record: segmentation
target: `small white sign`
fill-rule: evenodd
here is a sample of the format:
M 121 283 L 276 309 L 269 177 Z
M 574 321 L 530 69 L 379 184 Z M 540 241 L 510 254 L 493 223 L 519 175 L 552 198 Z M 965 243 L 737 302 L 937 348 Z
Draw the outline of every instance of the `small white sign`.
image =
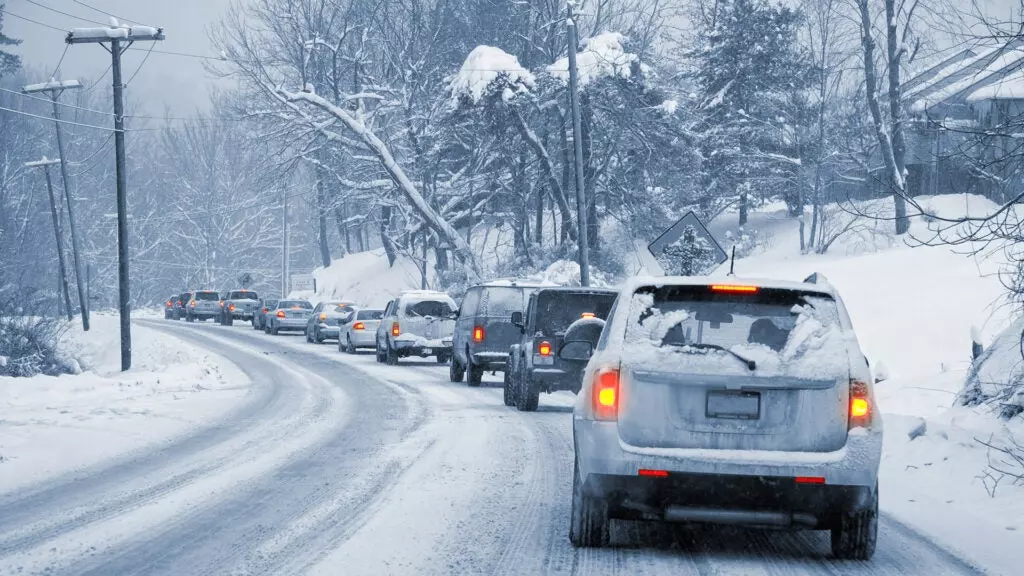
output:
M 315 292 L 315 277 L 311 274 L 293 274 L 291 277 L 291 290 L 297 292 L 301 291 L 304 292 Z

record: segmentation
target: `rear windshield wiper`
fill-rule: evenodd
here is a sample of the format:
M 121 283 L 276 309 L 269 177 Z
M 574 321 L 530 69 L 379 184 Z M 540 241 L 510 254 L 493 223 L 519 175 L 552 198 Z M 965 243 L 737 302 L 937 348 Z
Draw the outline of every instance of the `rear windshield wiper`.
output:
M 725 352 L 746 364 L 749 370 L 753 371 L 756 370 L 757 366 L 756 362 L 741 355 L 731 350 L 719 345 L 707 343 L 689 343 L 687 344 L 673 344 L 676 346 L 686 346 L 699 349 L 711 349 Z

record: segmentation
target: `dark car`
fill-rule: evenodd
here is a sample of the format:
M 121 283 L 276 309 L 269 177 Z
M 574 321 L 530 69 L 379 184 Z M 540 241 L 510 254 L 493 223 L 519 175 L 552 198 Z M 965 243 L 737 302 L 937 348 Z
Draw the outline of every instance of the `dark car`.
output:
M 272 310 L 276 309 L 278 299 L 274 298 L 269 299 L 261 299 L 258 304 L 253 314 L 252 321 L 253 330 L 263 330 L 266 324 L 266 314 Z
M 450 381 L 459 383 L 467 373 L 469 386 L 480 386 L 484 372 L 505 370 L 509 347 L 519 341 L 521 335 L 520 330 L 511 323 L 512 314 L 516 312 L 523 313 L 530 294 L 535 290 L 552 285 L 513 281 L 490 282 L 472 287 L 467 291 L 460 308 L 453 337 L 453 356 L 450 368 Z
M 518 342 L 508 352 L 509 369 L 505 372 L 504 399 L 506 405 L 514 405 L 521 411 L 536 411 L 540 393 L 568 390 L 578 393 L 581 385 L 582 370 L 586 367 L 586 358 L 576 361 L 562 357 L 558 354 L 568 329 L 595 329 L 599 332 L 617 296 L 618 291 L 596 288 L 545 288 L 537 291 L 530 296 L 525 314 L 516 312 L 512 321 L 517 327 Z
M 191 301 L 193 293 L 189 291 L 179 294 L 174 302 L 173 317 L 178 320 L 183 320 L 186 316 L 186 311 L 190 301 Z
M 164 308 L 164 316 L 165 320 L 177 319 L 176 315 L 175 306 L 178 299 L 178 295 L 170 295 L 166 301 L 163 306 Z

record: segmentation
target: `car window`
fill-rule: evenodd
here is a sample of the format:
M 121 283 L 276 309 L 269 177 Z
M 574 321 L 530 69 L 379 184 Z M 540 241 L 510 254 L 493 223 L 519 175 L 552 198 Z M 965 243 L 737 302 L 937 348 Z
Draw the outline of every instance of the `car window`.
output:
M 194 298 L 195 300 L 200 301 L 215 301 L 220 300 L 219 294 L 215 292 L 196 292 Z
M 248 291 L 231 291 L 229 295 L 228 299 L 250 299 L 255 300 L 259 298 L 256 292 Z
M 307 301 L 301 300 L 284 300 L 279 302 L 277 308 L 282 309 L 286 309 L 297 308 L 311 310 L 313 308 L 312 304 Z
M 475 315 L 480 302 L 481 288 L 471 288 L 466 294 L 462 302 L 460 309 L 460 315 L 469 316 Z
M 610 337 L 611 331 L 607 325 L 606 327 L 602 332 L 599 338 L 596 346 L 596 350 L 606 350 Z M 606 319 L 609 323 L 615 318 L 619 305 L 620 301 L 617 294 Z
M 449 302 L 440 300 L 421 300 L 408 303 L 405 308 L 405 316 L 411 318 L 431 316 L 435 318 L 442 317 L 446 317 L 455 311 Z
M 356 318 L 359 320 L 378 320 L 382 319 L 384 315 L 384 311 L 380 310 L 358 310 Z
M 592 315 L 603 320 L 607 318 L 616 297 L 615 293 L 590 293 L 555 291 L 546 291 L 538 294 L 536 308 L 535 329 L 545 334 L 554 334 L 563 332 L 574 322 L 585 316 Z
M 521 312 L 525 309 L 524 289 L 516 287 L 487 287 L 483 289 L 481 299 L 481 313 L 489 317 L 505 317 L 510 318 L 513 312 Z
M 625 334 L 626 344 L 631 350 L 624 355 L 637 359 L 643 353 L 634 353 L 640 348 L 655 349 L 675 357 L 690 356 L 689 365 L 710 364 L 730 362 L 716 354 L 713 360 L 708 350 L 725 349 L 764 366 L 758 373 L 770 372 L 785 368 L 786 372 L 809 377 L 823 377 L 848 369 L 846 347 L 839 321 L 839 312 L 835 299 L 825 294 L 783 289 L 759 289 L 754 292 L 715 291 L 706 286 L 651 286 L 638 289 L 632 296 Z M 660 360 L 672 361 L 663 356 Z

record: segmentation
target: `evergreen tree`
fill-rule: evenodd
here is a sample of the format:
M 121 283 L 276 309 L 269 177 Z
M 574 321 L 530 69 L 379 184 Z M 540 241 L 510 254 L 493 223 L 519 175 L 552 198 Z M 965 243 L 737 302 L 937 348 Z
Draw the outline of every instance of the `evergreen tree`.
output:
M 12 72 L 20 67 L 20 57 L 0 49 L 0 78 Z M 0 47 L 18 45 L 22 41 L 9 38 L 3 34 L 3 9 L 6 3 L 0 2 Z
M 740 225 L 744 224 L 748 190 L 763 197 L 781 196 L 787 200 L 793 213 L 799 213 L 802 200 L 798 192 L 798 171 L 803 150 L 800 141 L 801 125 L 807 121 L 809 110 L 807 92 L 813 81 L 812 58 L 798 40 L 798 30 L 803 17 L 801 12 L 780 4 L 772 5 L 766 0 L 724 0 L 719 2 L 716 14 L 698 36 L 696 80 L 702 115 L 699 130 L 704 167 L 704 211 L 707 216 L 734 202 L 740 204 Z

